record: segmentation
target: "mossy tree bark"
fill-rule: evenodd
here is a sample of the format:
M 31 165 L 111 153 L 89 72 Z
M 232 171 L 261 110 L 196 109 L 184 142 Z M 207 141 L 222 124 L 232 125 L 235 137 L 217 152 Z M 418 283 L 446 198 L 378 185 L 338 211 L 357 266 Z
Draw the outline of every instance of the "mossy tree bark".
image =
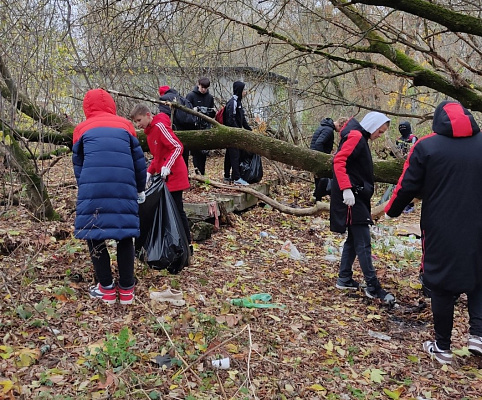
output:
M 223 149 L 227 147 L 234 147 L 258 154 L 271 160 L 276 161 L 304 170 L 314 173 L 321 177 L 332 177 L 332 162 L 333 156 L 301 147 L 276 139 L 242 129 L 234 128 L 218 125 L 209 130 L 189 131 L 176 131 L 177 135 L 186 148 L 197 150 L 203 150 Z M 396 159 L 391 160 L 374 160 L 374 170 L 375 182 L 396 183 L 402 171 L 403 161 Z M 43 139 L 55 144 L 68 144 L 71 140 L 71 132 L 64 134 L 53 135 Z M 144 151 L 149 152 L 146 137 L 142 131 L 138 131 L 138 138 Z M 31 140 L 40 138 L 31 131 L 18 132 Z
M 14 138 L 10 136 L 9 145 L 5 147 L 9 153 L 11 162 L 15 169 L 19 172 L 18 176 L 21 183 L 25 185 L 28 198 L 27 207 L 34 215 L 37 218 L 42 220 L 46 219 L 51 220 L 58 218 L 58 214 L 54 210 L 46 188 L 41 177 L 38 173 L 31 159 L 28 158 L 25 152 Z

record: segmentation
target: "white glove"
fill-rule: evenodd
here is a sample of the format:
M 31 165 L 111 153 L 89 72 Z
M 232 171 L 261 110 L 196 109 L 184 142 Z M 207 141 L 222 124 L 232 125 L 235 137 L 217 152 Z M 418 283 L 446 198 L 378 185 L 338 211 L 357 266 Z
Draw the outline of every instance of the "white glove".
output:
M 152 174 L 148 172 L 146 174 L 146 189 L 149 186 L 152 178 Z
M 164 166 L 161 169 L 161 174 L 160 172 L 161 177 L 165 179 L 171 172 L 169 168 Z
M 391 217 L 387 214 L 385 212 L 384 218 L 385 220 L 389 220 L 393 218 Z
M 140 204 L 144 203 L 146 198 L 145 193 L 143 190 L 142 192 L 138 193 L 138 197 L 137 201 L 139 205 Z
M 347 189 L 343 190 L 343 203 L 347 205 L 348 206 L 353 206 L 355 203 L 355 198 L 352 190 L 350 189 Z

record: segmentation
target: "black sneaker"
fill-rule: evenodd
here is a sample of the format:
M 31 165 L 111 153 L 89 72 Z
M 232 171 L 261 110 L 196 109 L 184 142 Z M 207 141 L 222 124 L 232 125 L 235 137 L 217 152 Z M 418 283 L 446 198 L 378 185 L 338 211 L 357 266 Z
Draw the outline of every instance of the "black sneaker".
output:
M 346 282 L 344 282 L 339 278 L 338 277 L 335 287 L 339 289 L 345 289 L 358 290 L 360 286 L 360 284 L 354 280 L 352 279 Z
M 468 342 L 468 348 L 471 353 L 475 355 L 482 356 L 482 336 L 470 335 Z
M 234 181 L 230 178 L 228 178 L 224 177 L 223 179 L 223 183 L 226 184 L 232 184 L 233 182 Z
M 379 285 L 377 286 L 367 286 L 365 289 L 365 293 L 367 297 L 374 299 L 379 299 L 383 302 L 388 305 L 393 305 L 396 301 L 394 296 L 386 291 Z

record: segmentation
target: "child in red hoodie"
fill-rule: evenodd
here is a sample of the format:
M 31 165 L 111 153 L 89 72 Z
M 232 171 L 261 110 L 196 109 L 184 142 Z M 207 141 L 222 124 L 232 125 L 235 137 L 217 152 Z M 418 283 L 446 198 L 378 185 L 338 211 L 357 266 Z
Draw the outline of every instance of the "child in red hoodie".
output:
M 152 115 L 147 106 L 143 104 L 137 104 L 130 113 L 131 118 L 138 127 L 144 129 L 147 139 L 148 146 L 153 158 L 147 170 L 147 181 L 149 181 L 152 175 L 159 174 L 166 179 L 166 185 L 171 194 L 180 214 L 185 232 L 189 243 L 191 243 L 191 237 L 187 217 L 184 210 L 182 197 L 183 191 L 190 187 L 187 168 L 182 156 L 183 150 L 183 145 L 173 131 L 171 127 L 171 121 L 168 115 L 162 112 L 156 115 Z M 190 248 L 192 252 L 192 246 Z

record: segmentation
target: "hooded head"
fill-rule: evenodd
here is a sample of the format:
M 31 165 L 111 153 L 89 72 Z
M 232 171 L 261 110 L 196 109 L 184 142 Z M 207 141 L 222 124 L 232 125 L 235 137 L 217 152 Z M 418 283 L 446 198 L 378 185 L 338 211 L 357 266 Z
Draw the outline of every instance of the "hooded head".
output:
M 233 84 L 233 94 L 237 96 L 240 101 L 242 98 L 243 91 L 245 87 L 245 83 L 240 81 L 235 81 Z
M 406 139 L 407 138 L 412 134 L 411 126 L 409 122 L 407 121 L 405 121 L 400 123 L 398 128 L 400 133 L 402 136 L 402 137 Z
M 378 112 L 369 112 L 360 122 L 361 127 L 372 135 L 374 133 L 383 125 L 390 122 L 390 120 L 385 114 Z
M 160 86 L 159 89 L 159 95 L 162 96 L 170 89 L 170 87 L 166 85 L 167 86 Z
M 94 116 L 99 113 L 109 113 L 115 115 L 116 113 L 116 106 L 113 98 L 108 92 L 103 89 L 91 89 L 86 93 L 83 102 L 83 107 L 86 118 L 90 118 Z
M 438 105 L 434 113 L 432 128 L 433 132 L 442 135 L 450 137 L 465 137 L 472 136 L 480 132 L 480 129 L 471 113 L 458 102 L 448 101 L 444 101 Z

